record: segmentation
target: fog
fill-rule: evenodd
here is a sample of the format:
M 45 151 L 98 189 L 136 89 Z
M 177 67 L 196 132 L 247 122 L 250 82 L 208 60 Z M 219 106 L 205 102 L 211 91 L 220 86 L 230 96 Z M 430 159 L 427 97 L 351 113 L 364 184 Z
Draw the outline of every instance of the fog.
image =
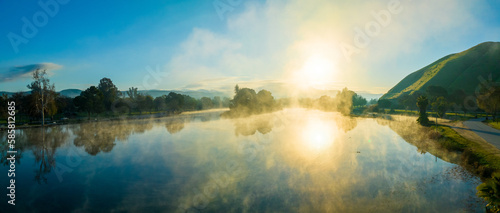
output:
M 193 113 L 170 117 L 134 120 L 94 122 L 50 127 L 45 130 L 35 128 L 20 131 L 19 138 L 22 155 L 18 173 L 22 176 L 34 177 L 36 181 L 27 180 L 18 190 L 22 193 L 31 192 L 31 197 L 19 202 L 33 202 L 33 207 L 22 205 L 25 210 L 39 209 L 87 211 L 96 210 L 96 206 L 107 211 L 130 211 L 147 209 L 184 212 L 189 211 L 290 211 L 294 212 L 333 211 L 352 212 L 423 211 L 466 210 L 481 211 L 483 203 L 475 196 L 475 188 L 481 180 L 455 164 L 458 154 L 444 151 L 436 147 L 432 134 L 421 129 L 413 120 L 400 117 L 390 119 L 360 118 L 345 116 L 338 112 L 327 112 L 297 108 L 289 108 L 277 112 L 230 119 L 220 119 L 220 112 Z M 57 202 L 63 198 L 68 202 L 63 206 L 46 206 L 46 202 Z M 44 188 L 55 190 L 49 198 L 44 198 Z

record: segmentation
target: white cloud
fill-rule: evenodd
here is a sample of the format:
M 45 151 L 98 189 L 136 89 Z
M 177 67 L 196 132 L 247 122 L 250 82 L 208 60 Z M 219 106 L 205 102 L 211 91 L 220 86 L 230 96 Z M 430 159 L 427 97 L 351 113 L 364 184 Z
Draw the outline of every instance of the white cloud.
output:
M 13 81 L 21 79 L 27 79 L 31 77 L 31 73 L 36 70 L 38 69 L 43 70 L 47 70 L 47 74 L 50 76 L 54 74 L 53 71 L 58 70 L 62 68 L 62 65 L 60 65 L 53 63 L 39 63 L 37 64 L 33 64 L 18 66 L 11 67 L 4 69 L 0 70 L 0 82 Z

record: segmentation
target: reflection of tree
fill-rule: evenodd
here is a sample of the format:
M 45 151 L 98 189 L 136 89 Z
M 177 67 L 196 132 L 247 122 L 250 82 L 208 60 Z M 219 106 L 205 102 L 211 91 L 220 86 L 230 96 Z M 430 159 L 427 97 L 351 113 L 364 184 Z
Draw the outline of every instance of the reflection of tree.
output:
M 143 123 L 132 125 L 133 127 L 133 132 L 136 133 L 143 133 L 147 131 L 148 130 L 152 129 L 153 125 L 151 122 L 145 122 Z
M 51 172 L 52 168 L 55 168 L 56 162 L 54 156 L 57 149 L 59 147 L 64 143 L 65 143 L 69 136 L 68 132 L 63 128 L 59 126 L 48 128 L 33 129 L 33 131 L 26 132 L 27 140 L 33 147 L 32 151 L 35 158 L 35 164 L 40 166 L 35 170 L 35 180 L 39 183 L 43 182 L 47 183 L 47 179 L 45 175 Z
M 265 118 L 253 118 L 255 119 L 245 120 L 238 119 L 234 124 L 235 126 L 235 132 L 237 136 L 240 135 L 246 136 L 253 135 L 258 131 L 262 134 L 266 134 L 272 131 L 272 126 L 270 120 Z
M 116 144 L 115 141 L 119 140 L 125 142 L 132 133 L 143 133 L 148 130 L 152 129 L 153 123 L 148 121 L 142 122 L 137 121 L 132 123 L 108 122 L 101 122 L 83 123 L 77 126 L 73 130 L 73 132 L 76 137 L 74 140 L 74 145 L 78 147 L 84 147 L 85 151 L 89 154 L 94 156 L 101 152 L 109 152 L 113 149 Z
M 174 134 L 180 132 L 184 127 L 185 120 L 182 118 L 170 118 L 172 119 L 167 119 L 166 124 L 165 123 L 167 131 L 171 134 Z
M 94 123 L 87 123 L 81 124 L 79 130 L 73 133 L 77 136 L 74 140 L 74 145 L 78 147 L 83 146 L 86 152 L 91 155 L 97 155 L 100 151 L 107 152 L 111 151 L 115 144 L 115 137 L 110 133 L 109 126 L 105 126 L 99 122 Z
M 415 123 L 414 117 L 393 116 L 393 120 L 377 119 L 377 123 L 381 125 L 387 126 L 390 128 L 408 143 L 416 147 L 418 152 L 422 154 L 429 153 L 443 160 L 451 163 L 460 164 L 461 161 L 460 156 L 456 151 L 445 149 L 437 140 L 440 136 L 440 134 L 434 131 L 430 131 L 416 122 Z
M 336 120 L 338 127 L 344 131 L 345 133 L 354 129 L 357 125 L 357 119 L 355 118 L 350 117 L 346 116 L 341 116 L 340 118 Z
M 6 159 L 10 157 L 10 154 L 6 152 L 10 150 L 9 149 L 8 136 L 7 131 L 0 131 L 0 138 L 2 139 L 0 142 L 0 164 L 5 166 L 9 165 L 9 160 Z M 26 140 L 22 140 L 23 135 L 21 130 L 21 134 L 16 134 L 16 141 L 15 148 L 17 152 L 15 155 L 16 164 L 20 164 L 24 149 Z

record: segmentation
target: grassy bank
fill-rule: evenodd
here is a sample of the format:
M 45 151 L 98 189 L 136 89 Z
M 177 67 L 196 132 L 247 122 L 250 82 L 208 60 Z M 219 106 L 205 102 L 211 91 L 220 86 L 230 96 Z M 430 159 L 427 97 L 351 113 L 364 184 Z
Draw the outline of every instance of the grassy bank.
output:
M 500 131 L 500 118 L 495 119 L 497 120 L 488 120 L 484 121 L 486 124 L 496 129 L 499 129 Z
M 438 140 L 441 146 L 449 150 L 458 151 L 462 152 L 461 158 L 463 165 L 471 169 L 483 178 L 491 178 L 492 174 L 500 174 L 500 152 L 495 148 L 486 145 L 479 142 L 471 141 L 463 137 L 451 128 L 447 126 L 441 126 L 435 127 L 430 128 L 436 128 L 438 133 L 441 135 Z
M 445 117 L 444 118 L 452 120 L 457 120 L 464 121 L 475 118 L 481 117 L 492 116 L 486 113 L 478 112 L 465 113 L 461 112 L 447 112 Z M 391 109 L 390 109 L 380 109 L 380 112 L 387 114 L 397 115 L 414 116 L 418 116 L 419 112 L 416 110 Z M 430 120 L 431 120 L 436 117 L 436 112 L 430 111 L 427 112 Z

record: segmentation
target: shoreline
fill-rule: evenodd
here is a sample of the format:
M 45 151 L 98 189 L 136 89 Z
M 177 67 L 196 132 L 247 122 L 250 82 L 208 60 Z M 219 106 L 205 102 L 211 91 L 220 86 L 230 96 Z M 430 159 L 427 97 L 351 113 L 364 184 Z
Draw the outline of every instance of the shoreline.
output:
M 388 120 L 390 127 L 408 142 L 444 160 L 458 165 L 463 167 L 483 180 L 491 179 L 493 175 L 500 174 L 500 150 L 472 132 L 459 128 L 463 125 L 463 121 L 454 121 L 443 119 L 438 120 L 438 126 L 432 125 L 428 127 L 418 125 L 416 122 L 416 117 L 403 115 L 389 115 L 393 119 L 387 119 L 384 117 L 374 117 L 382 119 Z M 406 122 L 414 122 L 414 124 L 409 124 Z
M 101 122 L 124 121 L 144 120 L 149 119 L 172 118 L 179 116 L 188 115 L 192 115 L 204 113 L 219 112 L 224 112 L 228 110 L 227 108 L 220 108 L 214 109 L 191 111 L 188 111 L 179 113 L 179 114 L 163 112 L 163 113 L 148 114 L 136 115 L 125 115 L 116 117 L 108 118 L 93 118 L 89 119 L 85 118 L 83 119 L 79 118 L 61 122 L 61 121 L 50 123 L 45 123 L 45 127 L 49 127 L 56 126 L 78 124 L 96 122 Z M 24 124 L 22 125 L 16 125 L 16 129 L 23 129 L 40 128 L 43 126 L 40 124 Z M 6 130 L 8 129 L 7 125 L 0 126 L 0 131 Z

